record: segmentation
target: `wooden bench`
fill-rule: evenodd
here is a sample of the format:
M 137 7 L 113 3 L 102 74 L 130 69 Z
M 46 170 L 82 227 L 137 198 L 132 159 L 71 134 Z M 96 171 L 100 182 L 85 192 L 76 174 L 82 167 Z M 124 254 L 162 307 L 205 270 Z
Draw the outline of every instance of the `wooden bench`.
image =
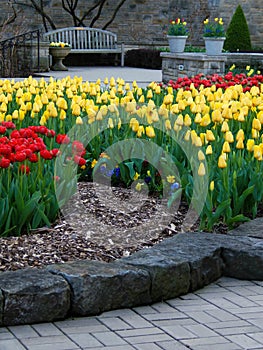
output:
M 71 49 L 70 53 L 110 53 L 121 54 L 121 66 L 124 66 L 124 44 L 118 45 L 117 42 L 117 35 L 109 31 L 104 30 L 96 28 L 84 27 L 68 27 L 66 28 L 62 28 L 44 33 L 44 37 L 50 42 L 65 42 L 71 45 Z

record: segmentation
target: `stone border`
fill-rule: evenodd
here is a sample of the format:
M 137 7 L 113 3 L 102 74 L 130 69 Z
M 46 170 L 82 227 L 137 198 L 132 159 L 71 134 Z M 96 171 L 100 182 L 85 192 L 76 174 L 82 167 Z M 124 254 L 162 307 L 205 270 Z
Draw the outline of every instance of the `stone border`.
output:
M 251 280 L 263 280 L 263 240 L 259 238 L 263 223 L 263 219 L 256 219 L 227 235 L 208 233 L 181 233 L 160 243 L 149 249 L 145 249 L 137 252 L 128 257 L 109 263 L 94 261 L 77 261 L 70 263 L 50 265 L 42 269 L 36 269 L 30 268 L 13 271 L 1 272 L 0 277 L 0 326 L 6 326 L 28 324 L 42 322 L 48 322 L 64 319 L 70 316 L 86 316 L 95 315 L 105 311 L 121 308 L 126 308 L 149 304 L 159 301 L 176 297 L 198 289 L 216 280 L 222 276 Z

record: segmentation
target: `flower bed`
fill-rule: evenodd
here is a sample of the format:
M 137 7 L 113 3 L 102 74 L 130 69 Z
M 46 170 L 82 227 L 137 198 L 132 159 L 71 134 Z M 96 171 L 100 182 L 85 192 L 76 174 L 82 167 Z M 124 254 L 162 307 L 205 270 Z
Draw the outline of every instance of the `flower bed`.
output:
M 170 83 L 166 86 L 152 83 L 145 89 L 139 88 L 135 82 L 130 86 L 121 79 L 99 80 L 95 83 L 85 82 L 80 78 L 44 81 L 36 81 L 30 77 L 21 82 L 5 80 L 0 82 L 0 167 L 2 181 L 0 186 L 1 214 L 1 235 L 21 234 L 33 228 L 49 225 L 59 213 L 58 193 L 64 193 L 65 185 L 69 186 L 77 168 L 77 179 L 90 181 L 95 173 L 98 181 L 109 180 L 112 185 L 133 186 L 139 192 L 148 187 L 151 194 L 167 199 L 168 209 L 182 199 L 200 213 L 200 225 L 202 229 L 212 230 L 215 223 L 222 221 L 231 226 L 255 216 L 262 201 L 263 192 L 261 184 L 263 144 L 262 139 L 263 107 L 263 77 L 259 74 L 252 76 L 241 74 L 235 75 L 231 72 L 222 77 L 218 76 L 185 78 Z M 133 143 L 120 143 L 130 139 Z

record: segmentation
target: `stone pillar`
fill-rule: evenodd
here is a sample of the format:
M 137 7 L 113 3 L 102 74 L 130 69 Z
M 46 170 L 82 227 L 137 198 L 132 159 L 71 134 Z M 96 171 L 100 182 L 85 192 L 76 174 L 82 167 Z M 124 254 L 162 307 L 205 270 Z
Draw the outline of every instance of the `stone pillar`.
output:
M 180 77 L 184 77 L 186 76 L 191 77 L 203 72 L 204 75 L 217 74 L 225 74 L 225 65 L 226 57 L 225 55 L 209 56 L 204 53 L 185 53 L 177 54 L 162 52 L 160 55 L 162 59 L 162 78 L 163 82 L 167 82 L 170 80 L 175 80 Z

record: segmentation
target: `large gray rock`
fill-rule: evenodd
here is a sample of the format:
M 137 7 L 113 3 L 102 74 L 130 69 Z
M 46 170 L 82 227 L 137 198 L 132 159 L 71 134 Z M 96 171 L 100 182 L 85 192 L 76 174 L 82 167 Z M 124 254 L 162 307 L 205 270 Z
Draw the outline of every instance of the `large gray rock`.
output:
M 4 272 L 0 274 L 0 290 L 2 291 L 4 298 L 2 325 L 13 325 L 52 321 L 65 318 L 70 308 L 70 290 L 68 285 L 62 277 L 53 275 L 45 270 L 37 270 L 28 268 L 11 272 Z
M 0 289 L 0 327 L 3 323 L 3 320 L 4 312 L 3 308 L 4 304 L 4 300 L 2 291 Z
M 202 233 L 182 233 L 164 241 L 150 249 L 145 249 L 138 252 L 127 258 L 122 258 L 122 263 L 144 268 L 150 272 L 152 280 L 152 297 L 153 301 L 163 299 L 172 298 L 186 293 L 191 290 L 195 290 L 217 279 L 222 275 L 224 267 L 223 261 L 221 257 L 222 245 L 218 242 L 214 242 L 213 235 Z
M 224 275 L 227 276 L 240 279 L 255 280 L 263 280 L 263 240 L 254 238 L 236 236 L 234 237 L 229 236 L 228 241 L 224 248 L 222 252 L 222 257 L 225 264 Z
M 173 260 L 189 262 L 190 268 L 190 290 L 192 291 L 200 288 L 216 280 L 222 276 L 224 268 L 224 263 L 221 256 L 222 250 L 222 242 L 215 240 L 214 234 L 208 233 L 181 233 L 169 239 L 165 240 L 155 248 L 170 256 Z
M 229 231 L 228 235 L 233 236 L 242 236 L 246 237 L 263 238 L 263 218 L 261 217 L 255 219 L 245 223 L 232 230 Z
M 118 264 L 124 264 L 124 266 L 131 265 L 138 268 L 141 268 L 148 271 L 151 277 L 151 301 L 153 302 L 178 296 L 188 292 L 190 285 L 190 268 L 188 262 L 180 262 L 176 261 L 163 252 L 156 249 L 146 249 L 138 252 L 129 257 L 116 262 Z
M 72 303 L 71 314 L 76 315 L 92 315 L 100 313 L 107 310 L 132 306 L 146 304 L 151 302 L 150 293 L 150 289 L 151 283 L 149 274 L 145 271 L 134 267 L 96 261 L 77 261 L 72 263 L 51 265 L 47 268 L 51 272 L 62 276 L 67 280 L 70 285 L 72 293 Z

